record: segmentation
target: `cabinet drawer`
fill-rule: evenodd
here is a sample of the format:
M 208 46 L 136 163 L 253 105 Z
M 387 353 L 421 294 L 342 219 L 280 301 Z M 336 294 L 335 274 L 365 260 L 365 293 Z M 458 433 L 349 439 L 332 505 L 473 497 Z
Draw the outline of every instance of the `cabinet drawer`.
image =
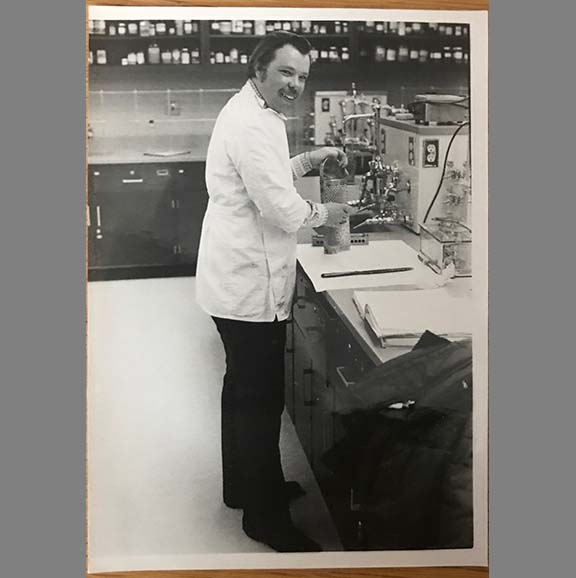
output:
M 192 191 L 205 190 L 205 163 L 195 162 L 197 163 L 182 163 L 173 165 L 172 168 L 173 175 L 172 180 L 173 186 L 176 191 L 185 193 Z M 180 193 L 177 198 L 181 198 Z
M 172 181 L 174 170 L 169 166 L 153 164 L 135 164 L 133 165 L 107 165 L 90 167 L 89 180 L 96 194 L 103 192 L 157 191 L 170 189 L 173 185 Z

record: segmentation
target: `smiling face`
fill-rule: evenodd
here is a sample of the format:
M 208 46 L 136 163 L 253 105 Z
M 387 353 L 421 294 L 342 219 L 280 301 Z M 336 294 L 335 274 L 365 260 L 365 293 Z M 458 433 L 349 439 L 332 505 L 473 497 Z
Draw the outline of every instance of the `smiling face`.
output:
M 269 107 L 279 112 L 285 112 L 289 110 L 291 105 L 298 99 L 303 92 L 310 68 L 310 59 L 308 55 L 302 55 L 293 45 L 287 44 L 277 50 L 273 59 L 266 70 L 256 70 L 256 77 L 254 81 Z

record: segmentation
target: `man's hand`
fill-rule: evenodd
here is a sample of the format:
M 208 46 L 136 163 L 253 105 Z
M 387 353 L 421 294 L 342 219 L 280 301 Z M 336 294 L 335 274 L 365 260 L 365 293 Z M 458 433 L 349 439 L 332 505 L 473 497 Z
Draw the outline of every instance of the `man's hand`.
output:
M 328 212 L 328 217 L 326 222 L 323 226 L 332 227 L 345 223 L 349 215 L 354 211 L 349 205 L 340 203 L 329 202 L 324 204 Z
M 347 167 L 348 161 L 346 154 L 340 149 L 335 147 L 324 147 L 310 152 L 310 161 L 314 169 L 315 168 L 319 168 L 323 161 L 327 158 L 332 158 L 336 160 L 341 167 Z

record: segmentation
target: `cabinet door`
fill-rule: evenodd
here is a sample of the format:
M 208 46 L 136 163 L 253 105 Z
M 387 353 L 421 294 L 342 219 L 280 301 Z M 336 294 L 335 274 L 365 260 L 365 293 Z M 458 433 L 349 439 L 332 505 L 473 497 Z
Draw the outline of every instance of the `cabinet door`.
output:
M 96 202 L 96 215 L 98 228 L 101 232 L 96 238 L 98 267 L 116 267 L 162 265 L 169 265 L 177 263 L 176 208 L 172 196 L 170 173 L 168 169 L 154 165 L 113 165 L 94 170 L 93 179 Z
M 185 163 L 176 168 L 174 180 L 174 193 L 178 209 L 177 228 L 179 263 L 196 267 L 202 224 L 208 201 L 208 195 L 206 190 L 204 173 L 205 169 L 205 163 Z
M 286 329 L 285 367 L 285 402 L 286 408 L 293 421 L 294 421 L 294 349 L 294 339 L 293 335 L 294 329 L 294 325 L 293 318 L 291 317 L 287 320 Z
M 312 386 L 314 371 L 312 365 L 312 361 L 307 351 L 304 337 L 299 326 L 294 323 L 294 376 L 293 380 L 294 386 L 294 396 L 293 419 L 295 428 L 302 446 L 311 464 L 313 460 L 312 435 L 312 406 L 310 402 L 312 397 Z

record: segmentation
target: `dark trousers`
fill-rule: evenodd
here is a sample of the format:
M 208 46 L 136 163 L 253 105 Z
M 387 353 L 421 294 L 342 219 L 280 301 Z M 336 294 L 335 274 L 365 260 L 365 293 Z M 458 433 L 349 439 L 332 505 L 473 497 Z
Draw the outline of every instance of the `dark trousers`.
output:
M 284 406 L 284 353 L 286 338 L 286 321 L 262 322 L 246 322 L 213 317 L 226 353 L 226 365 L 221 402 L 223 489 L 224 502 L 230 505 L 241 505 L 244 509 L 244 515 L 256 524 L 265 524 L 276 514 L 281 518 L 288 509 L 283 493 L 284 477 L 281 465 L 279 446 L 281 416 Z

